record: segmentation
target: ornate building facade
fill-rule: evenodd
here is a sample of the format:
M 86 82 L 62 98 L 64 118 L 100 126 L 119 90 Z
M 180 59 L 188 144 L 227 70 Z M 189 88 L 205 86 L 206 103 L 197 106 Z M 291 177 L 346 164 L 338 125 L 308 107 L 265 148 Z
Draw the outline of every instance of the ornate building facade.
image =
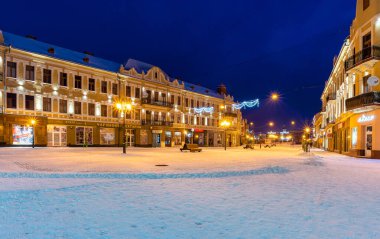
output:
M 380 1 L 372 0 L 357 0 L 356 15 L 350 30 L 350 35 L 345 41 L 338 56 L 334 58 L 334 63 L 332 71 L 321 97 L 322 103 L 322 111 L 316 115 L 314 119 L 315 125 L 315 139 L 321 147 L 327 150 L 359 157 L 380 158 L 380 85 L 378 80 L 380 76 Z
M 122 145 L 124 118 L 126 118 L 126 140 L 128 146 L 159 147 L 181 145 L 187 142 L 197 143 L 201 146 L 223 146 L 226 140 L 227 146 L 239 146 L 245 138 L 246 124 L 240 111 L 233 108 L 234 98 L 228 94 L 224 86 L 220 86 L 217 91 L 172 78 L 158 67 L 132 59 L 128 60 L 125 65 L 97 57 L 89 52 L 78 52 L 42 42 L 32 37 L 24 37 L 5 32 L 0 32 L 0 145 L 29 145 L 33 139 L 36 145 L 45 146 L 79 146 L 83 145 L 106 146 Z M 132 111 L 125 114 L 118 112 L 114 107 L 116 101 L 128 101 L 132 103 Z M 221 119 L 231 121 L 231 126 L 225 129 L 220 126 Z M 212 111 L 199 112 L 199 109 L 212 107 Z M 37 123 L 33 127 L 30 123 L 32 119 Z M 226 129 L 226 138 L 223 137 Z

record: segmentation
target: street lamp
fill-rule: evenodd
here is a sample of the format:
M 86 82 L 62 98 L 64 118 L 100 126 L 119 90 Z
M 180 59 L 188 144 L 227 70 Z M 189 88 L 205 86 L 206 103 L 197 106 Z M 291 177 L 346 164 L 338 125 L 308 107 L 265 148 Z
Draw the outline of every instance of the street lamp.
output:
M 123 154 L 126 154 L 126 118 L 126 114 L 130 112 L 131 112 L 132 108 L 132 104 L 130 102 L 124 101 L 122 102 L 117 102 L 115 105 L 115 107 L 119 113 L 123 114 L 124 121 L 123 124 Z
M 295 125 L 295 121 L 291 121 L 291 125 L 294 126 Z
M 228 127 L 231 125 L 231 122 L 226 120 L 223 120 L 220 125 L 224 128 L 224 132 L 225 144 L 224 143 L 225 147 L 225 151 L 226 150 L 227 144 L 226 132 Z
M 269 122 L 269 126 L 272 127 L 274 126 L 274 122 L 270 121 L 272 122 Z
M 279 99 L 279 94 L 274 92 L 275 93 L 272 93 L 270 97 L 272 101 L 278 101 Z
M 32 142 L 32 148 L 36 147 L 35 146 L 35 128 L 36 120 L 34 119 L 33 118 L 30 122 L 32 126 L 33 133 Z

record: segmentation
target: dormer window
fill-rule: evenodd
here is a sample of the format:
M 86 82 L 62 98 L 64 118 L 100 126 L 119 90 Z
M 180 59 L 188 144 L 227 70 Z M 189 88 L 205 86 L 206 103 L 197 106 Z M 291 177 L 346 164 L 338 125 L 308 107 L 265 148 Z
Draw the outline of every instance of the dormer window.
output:
M 154 76 L 155 74 L 155 79 L 159 78 L 158 77 L 158 73 L 156 71 L 155 73 Z
M 363 11 L 365 11 L 370 5 L 370 0 L 363 0 Z
M 55 53 L 55 49 L 53 48 L 49 48 L 48 51 L 48 53 L 53 54 Z
M 85 63 L 89 63 L 89 58 L 88 57 L 84 57 L 83 60 Z

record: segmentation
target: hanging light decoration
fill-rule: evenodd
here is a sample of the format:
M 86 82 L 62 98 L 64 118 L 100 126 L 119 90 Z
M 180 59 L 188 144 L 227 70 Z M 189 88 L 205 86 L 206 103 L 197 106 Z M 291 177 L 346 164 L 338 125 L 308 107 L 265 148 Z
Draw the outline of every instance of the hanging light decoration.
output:
M 248 107 L 248 108 L 259 107 L 259 99 L 254 99 L 256 100 L 247 101 L 241 102 L 243 103 L 234 104 L 231 106 L 235 109 L 241 110 L 240 109 Z
M 213 113 L 214 109 L 213 107 L 203 107 L 199 108 L 195 108 L 193 109 L 195 113 L 200 114 L 204 112 L 207 113 Z

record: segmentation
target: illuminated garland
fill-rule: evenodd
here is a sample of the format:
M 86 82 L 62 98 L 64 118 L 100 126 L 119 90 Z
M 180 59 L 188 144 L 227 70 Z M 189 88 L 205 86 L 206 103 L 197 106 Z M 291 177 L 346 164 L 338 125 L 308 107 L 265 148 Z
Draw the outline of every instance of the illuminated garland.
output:
M 203 107 L 201 108 L 194 108 L 194 112 L 200 114 L 204 112 L 209 113 L 213 113 L 214 109 L 213 107 Z
M 245 101 L 239 104 L 234 104 L 231 106 L 235 109 L 238 109 L 239 110 L 246 107 L 250 108 L 255 107 L 259 107 L 259 99 L 254 99 L 256 100 L 246 101 Z

